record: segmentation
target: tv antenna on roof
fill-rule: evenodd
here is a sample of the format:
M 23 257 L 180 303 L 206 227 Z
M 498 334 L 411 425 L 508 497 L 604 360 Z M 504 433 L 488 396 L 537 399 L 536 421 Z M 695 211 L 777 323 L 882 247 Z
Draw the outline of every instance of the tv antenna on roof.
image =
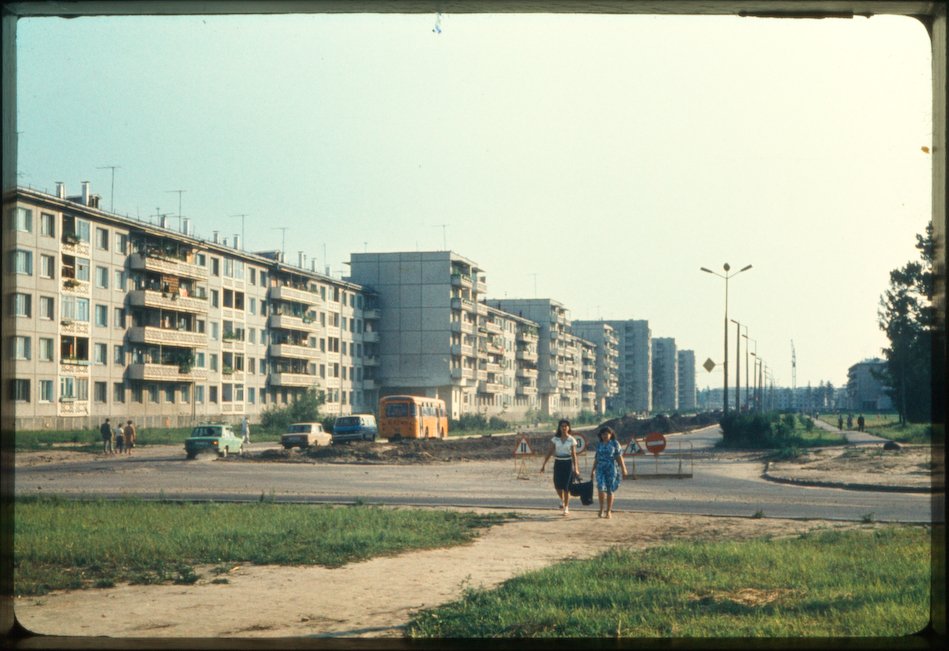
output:
M 447 243 L 446 229 L 449 224 L 437 224 L 433 227 L 441 227 L 443 231 L 443 250 L 448 250 Z
M 105 166 L 101 166 L 96 169 L 112 169 L 111 178 L 110 208 L 110 212 L 114 212 L 114 183 L 115 169 L 121 168 L 120 166 L 110 165 Z
M 183 190 L 179 189 L 180 190 L 175 190 L 165 191 L 170 193 L 175 192 L 179 194 L 178 216 L 181 217 L 181 209 L 182 193 L 186 191 L 187 190 Z

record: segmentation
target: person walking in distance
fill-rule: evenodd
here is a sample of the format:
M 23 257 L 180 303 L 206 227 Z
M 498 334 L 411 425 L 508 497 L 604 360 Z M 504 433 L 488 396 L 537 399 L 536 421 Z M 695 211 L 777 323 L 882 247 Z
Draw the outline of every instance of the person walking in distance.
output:
M 107 417 L 100 427 L 100 432 L 103 443 L 103 450 L 104 454 L 115 455 L 115 442 L 113 429 L 110 423 L 110 419 Z
M 243 442 L 244 446 L 250 446 L 250 429 L 248 419 L 245 415 L 241 422 L 241 430 Z
M 131 455 L 132 449 L 134 447 L 136 439 L 136 430 L 133 424 L 132 420 L 128 420 L 124 429 L 124 434 L 126 450 L 128 455 Z
M 591 473 L 591 480 L 595 479 L 598 492 L 599 510 L 599 517 L 611 518 L 615 494 L 623 478 L 628 474 L 622 454 L 622 449 L 615 437 L 615 433 L 610 427 L 604 426 L 598 430 L 598 441 Z
M 544 473 L 547 461 L 553 456 L 554 460 L 553 482 L 555 490 L 560 498 L 561 502 L 561 511 L 564 516 L 569 515 L 569 501 L 570 497 L 569 486 L 574 476 L 578 476 L 577 441 L 570 433 L 570 424 L 568 420 L 564 419 L 559 421 L 556 435 L 552 437 L 549 449 L 540 467 L 540 473 Z

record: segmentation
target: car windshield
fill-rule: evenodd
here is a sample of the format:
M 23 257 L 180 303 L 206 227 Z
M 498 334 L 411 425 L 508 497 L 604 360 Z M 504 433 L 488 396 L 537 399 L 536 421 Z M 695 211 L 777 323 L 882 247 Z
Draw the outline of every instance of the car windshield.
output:
M 360 419 L 357 417 L 342 417 L 336 419 L 335 424 L 337 427 L 342 426 L 346 427 L 351 426 L 358 426 L 360 423 Z
M 212 427 L 198 427 L 193 430 L 192 435 L 196 437 L 203 436 L 220 436 L 221 434 L 220 429 Z
M 391 403 L 385 406 L 385 415 L 388 417 L 400 417 L 415 416 L 415 405 L 410 403 Z
M 288 433 L 301 433 L 310 431 L 310 425 L 305 425 L 300 424 L 296 425 L 291 425 L 288 429 Z

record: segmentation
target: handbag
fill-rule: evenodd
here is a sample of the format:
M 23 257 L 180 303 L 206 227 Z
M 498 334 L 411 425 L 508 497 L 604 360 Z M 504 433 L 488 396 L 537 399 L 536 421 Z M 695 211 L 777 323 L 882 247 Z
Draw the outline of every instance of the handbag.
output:
M 571 496 L 579 497 L 583 505 L 587 506 L 593 503 L 593 481 L 591 480 L 583 482 L 579 481 L 575 475 L 568 489 Z

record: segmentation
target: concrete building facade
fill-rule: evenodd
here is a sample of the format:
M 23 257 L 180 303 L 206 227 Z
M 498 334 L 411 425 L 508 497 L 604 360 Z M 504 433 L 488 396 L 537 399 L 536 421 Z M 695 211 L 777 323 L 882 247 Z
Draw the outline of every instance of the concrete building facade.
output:
M 649 413 L 653 410 L 652 360 L 651 332 L 647 320 L 606 320 L 605 323 L 612 327 L 616 335 L 618 351 L 617 362 L 618 366 L 619 390 L 609 407 L 611 411 L 620 411 L 628 413 Z
M 653 411 L 674 412 L 678 410 L 678 359 L 675 340 L 674 338 L 661 337 L 652 339 L 652 363 Z
M 61 183 L 53 195 L 22 187 L 4 196 L 4 299 L 12 309 L 3 313 L 3 329 L 8 351 L 3 357 L 4 390 L 2 404 L 6 424 L 21 429 L 90 429 L 106 418 L 131 418 L 143 426 L 182 426 L 198 420 L 248 417 L 255 422 L 264 408 L 288 404 L 310 387 L 325 391 L 325 414 L 374 410 L 377 396 L 363 362 L 365 340 L 379 319 L 365 313 L 368 297 L 362 287 L 284 263 L 278 258 L 243 251 L 238 235 L 231 242 L 206 241 L 193 236 L 190 221 L 182 218 L 179 231 L 104 212 L 86 182 L 81 195 L 68 198 Z
M 885 371 L 886 363 L 883 359 L 875 358 L 864 360 L 851 366 L 848 370 L 848 380 L 846 388 L 846 399 L 847 409 L 855 411 L 888 411 L 894 409 L 892 399 L 886 392 L 886 384 L 876 376 Z
M 596 350 L 596 355 L 594 377 L 594 404 L 593 411 L 598 414 L 603 414 L 607 410 L 609 401 L 619 393 L 618 359 L 619 353 L 618 346 L 619 342 L 613 327 L 602 321 L 576 320 L 571 323 L 571 329 L 575 334 L 593 344 Z
M 678 368 L 678 410 L 682 412 L 696 411 L 697 407 L 696 372 L 695 353 L 691 350 L 681 350 L 677 352 Z

